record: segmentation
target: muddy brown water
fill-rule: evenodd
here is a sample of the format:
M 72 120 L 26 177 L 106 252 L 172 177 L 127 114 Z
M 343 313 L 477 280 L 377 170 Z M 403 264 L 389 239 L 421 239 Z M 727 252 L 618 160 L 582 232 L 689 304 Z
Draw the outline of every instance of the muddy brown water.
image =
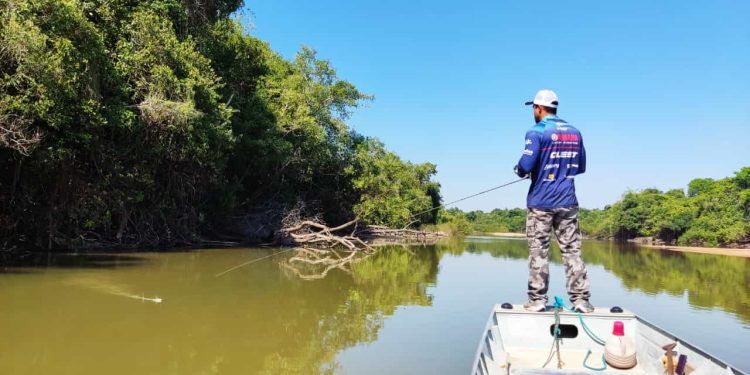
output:
M 186 252 L 38 256 L 28 263 L 0 268 L 0 374 L 303 374 L 326 373 L 365 374 L 467 374 L 483 326 L 493 304 L 505 301 L 521 303 L 525 298 L 527 252 L 524 240 L 472 237 L 424 247 L 388 247 L 354 267 L 352 273 L 332 272 L 324 280 L 302 281 L 280 268 L 278 261 L 291 255 L 289 251 L 217 277 L 217 273 L 236 265 L 272 254 L 276 250 L 262 249 L 199 250 Z M 583 245 L 592 283 L 592 302 L 599 306 L 621 305 L 745 371 L 750 371 L 750 259 L 710 255 L 666 252 L 613 243 L 589 241 Z M 553 251 L 550 295 L 564 295 L 564 276 L 558 250 Z M 161 304 L 143 299 L 162 298 Z

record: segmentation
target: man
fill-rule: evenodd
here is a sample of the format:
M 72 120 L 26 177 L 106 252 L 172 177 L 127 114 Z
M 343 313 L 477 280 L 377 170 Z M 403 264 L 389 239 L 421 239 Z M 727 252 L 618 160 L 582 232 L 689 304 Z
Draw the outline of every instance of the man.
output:
M 554 229 L 562 254 L 567 282 L 567 290 L 574 309 L 579 312 L 588 313 L 593 311 L 593 306 L 589 302 L 590 292 L 586 268 L 580 253 L 581 237 L 577 215 L 578 211 L 578 203 L 575 192 L 574 176 L 584 173 L 586 168 L 586 156 L 581 135 L 578 130 L 557 116 L 558 100 L 557 96 L 552 90 L 540 90 L 532 101 L 525 104 L 533 106 L 534 118 L 537 124 L 526 133 L 525 149 L 514 171 L 521 177 L 529 177 L 531 181 L 527 199 L 527 214 L 526 231 L 529 248 L 529 258 L 528 301 L 523 307 L 529 311 L 544 311 L 547 300 L 549 276 L 549 252 L 551 231 Z

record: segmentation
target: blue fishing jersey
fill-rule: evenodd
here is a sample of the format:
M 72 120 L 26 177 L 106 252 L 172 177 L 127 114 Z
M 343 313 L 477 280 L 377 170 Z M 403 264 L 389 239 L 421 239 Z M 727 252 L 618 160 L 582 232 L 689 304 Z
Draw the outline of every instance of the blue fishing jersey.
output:
M 525 146 L 523 153 L 517 165 L 517 172 L 520 177 L 530 174 L 531 183 L 527 198 L 527 207 L 545 209 L 578 206 L 575 190 L 574 176 L 584 173 L 586 168 L 586 156 L 582 138 L 580 133 L 577 129 L 558 117 L 550 114 L 536 124 L 533 128 L 526 133 Z

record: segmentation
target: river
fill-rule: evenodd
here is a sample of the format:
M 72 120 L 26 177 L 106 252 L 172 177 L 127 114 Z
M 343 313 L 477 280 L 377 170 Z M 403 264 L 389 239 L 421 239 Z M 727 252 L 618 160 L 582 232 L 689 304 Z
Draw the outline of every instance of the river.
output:
M 157 253 L 37 255 L 26 263 L 0 268 L 0 374 L 282 374 L 286 373 L 401 374 L 465 374 L 469 370 L 477 342 L 493 304 L 505 301 L 519 303 L 525 300 L 527 249 L 524 240 L 472 237 L 431 246 L 388 247 L 354 266 L 351 273 L 333 271 L 324 279 L 304 282 L 279 266 L 279 260 L 292 254 L 287 251 L 216 277 L 218 273 L 242 263 L 271 255 L 279 249 L 219 249 Z M 598 306 L 621 305 L 747 372 L 750 367 L 750 259 L 698 254 L 673 253 L 607 242 L 586 241 L 583 250 L 592 285 L 592 303 Z M 564 274 L 558 249 L 553 250 L 550 295 L 564 295 Z

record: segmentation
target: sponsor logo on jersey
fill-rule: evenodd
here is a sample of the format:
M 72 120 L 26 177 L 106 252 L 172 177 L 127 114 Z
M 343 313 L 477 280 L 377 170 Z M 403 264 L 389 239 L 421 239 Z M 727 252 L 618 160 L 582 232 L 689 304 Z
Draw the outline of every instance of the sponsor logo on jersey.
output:
M 553 133 L 551 136 L 552 141 L 571 142 L 578 142 L 579 138 L 577 134 L 561 134 Z
M 575 142 L 579 141 L 579 136 L 576 134 L 561 134 L 560 137 L 560 141 L 567 142 Z
M 567 168 L 577 168 L 580 166 L 577 164 L 567 164 Z
M 560 166 L 560 164 L 546 164 L 543 169 L 543 170 L 547 170 L 555 168 L 559 168 Z
M 531 150 L 525 149 L 523 152 L 524 155 L 528 155 L 529 156 L 533 155 L 534 152 Z
M 528 139 L 526 139 L 525 143 L 526 145 L 530 145 L 532 144 L 532 140 Z
M 578 154 L 578 152 L 574 151 L 556 151 L 550 153 L 550 159 L 562 159 L 575 158 Z

